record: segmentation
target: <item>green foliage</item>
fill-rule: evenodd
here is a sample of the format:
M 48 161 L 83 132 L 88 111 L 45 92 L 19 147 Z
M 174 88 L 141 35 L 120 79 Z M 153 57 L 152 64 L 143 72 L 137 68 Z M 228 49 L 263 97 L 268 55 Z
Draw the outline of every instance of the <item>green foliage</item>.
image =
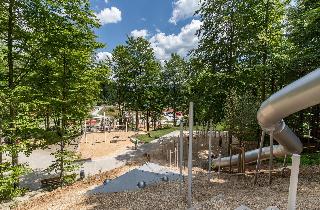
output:
M 0 164 L 0 172 L 1 170 L 2 174 L 0 177 L 0 201 L 12 199 L 14 197 L 22 195 L 26 190 L 27 189 L 13 187 L 15 186 L 13 185 L 18 182 L 20 177 L 25 174 L 29 171 L 25 165 L 19 164 L 15 166 L 13 166 L 8 162 L 4 162 Z
M 258 139 L 257 132 L 259 128 L 256 122 L 256 115 L 259 105 L 256 99 L 251 95 L 247 93 L 239 93 L 234 90 L 233 89 L 227 99 L 225 107 L 226 119 L 226 123 L 228 127 L 233 133 L 240 141 L 244 140 L 246 141 L 250 140 L 253 141 Z
M 113 102 L 118 104 L 120 116 L 121 118 L 123 115 L 124 109 L 128 109 L 136 111 L 147 111 L 147 117 L 149 117 L 152 111 L 152 118 L 158 118 L 163 106 L 162 103 L 162 91 L 160 71 L 160 64 L 156 61 L 153 50 L 151 47 L 150 42 L 140 37 L 136 38 L 128 37 L 126 44 L 117 46 L 113 51 L 112 73 L 114 82 L 111 82 L 109 86 L 109 91 L 115 96 Z M 136 130 L 137 126 L 138 118 L 136 118 Z M 149 129 L 149 120 L 147 126 Z
M 306 154 L 301 154 L 300 161 L 300 165 L 309 166 L 315 165 L 319 165 L 320 163 L 320 153 L 318 152 L 314 153 Z M 291 156 L 288 156 L 286 162 L 290 165 L 292 162 Z M 283 164 L 284 158 L 277 158 L 276 161 Z
M 0 125 L 1 134 L 0 143 L 0 166 L 1 186 L 0 197 L 9 197 L 17 195 L 22 191 L 18 188 L 19 178 L 28 171 L 18 163 L 18 155 L 22 152 L 29 154 L 37 147 L 45 147 L 47 143 L 60 143 L 60 148 L 56 156 L 61 163 L 58 169 L 63 183 L 68 182 L 65 178 L 64 167 L 68 173 L 74 169 L 70 164 L 72 157 L 64 148 L 79 132 L 81 120 L 87 115 L 94 102 L 100 93 L 99 89 L 101 80 L 108 76 L 108 70 L 103 63 L 96 63 L 94 59 L 95 50 L 103 45 L 95 41 L 96 36 L 92 30 L 99 25 L 88 0 L 77 0 L 73 1 L 61 0 L 54 1 L 48 0 L 21 1 L 13 0 L 5 0 L 0 2 L 0 95 L 1 103 L 0 116 L 1 120 Z M 3 160 L 3 153 L 6 153 L 11 161 Z
M 166 104 L 174 110 L 173 116 L 174 118 L 174 127 L 176 124 L 176 111 L 180 111 L 187 106 L 186 94 L 187 94 L 186 88 L 187 74 L 187 63 L 180 56 L 176 54 L 172 54 L 170 60 L 165 61 L 164 69 L 162 73 L 163 75 L 163 89 L 166 94 L 164 99 Z
M 227 130 L 227 126 L 225 121 L 223 121 L 218 123 L 217 123 L 215 127 L 215 130 L 218 131 L 223 131 Z
M 60 181 L 62 186 L 65 185 L 71 184 L 75 181 L 76 177 L 77 176 L 73 173 L 80 168 L 79 164 L 75 162 L 78 158 L 78 157 L 74 152 L 66 150 L 59 150 L 56 152 L 51 154 L 55 156 L 55 161 L 48 167 L 47 171 L 50 173 L 58 174 L 62 176 Z

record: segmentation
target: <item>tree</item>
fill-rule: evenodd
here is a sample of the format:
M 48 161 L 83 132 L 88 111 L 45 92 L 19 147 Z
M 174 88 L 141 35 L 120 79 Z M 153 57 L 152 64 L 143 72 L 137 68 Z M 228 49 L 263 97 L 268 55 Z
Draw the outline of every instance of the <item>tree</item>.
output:
M 227 126 L 232 129 L 233 134 L 239 139 L 241 145 L 241 141 L 253 141 L 259 138 L 256 132 L 258 128 L 258 124 L 256 122 L 256 115 L 258 108 L 259 104 L 257 103 L 257 99 L 248 93 L 239 93 L 232 89 L 230 96 L 227 100 L 225 105 L 226 119 Z
M 35 134 L 36 127 L 38 126 L 39 122 L 32 119 L 32 109 L 35 103 L 28 98 L 32 95 L 29 84 L 26 82 L 29 76 L 37 70 L 33 67 L 39 58 L 38 52 L 41 46 L 37 45 L 39 39 L 36 32 L 39 28 L 33 21 L 33 15 L 37 13 L 37 8 L 33 7 L 33 1 L 4 0 L 0 2 L 0 41 L 3 45 L 1 49 L 3 54 L 2 61 L 4 65 L 0 70 L 0 79 L 2 106 L 1 111 L 1 124 L 2 138 L 6 140 L 0 146 L 1 153 L 6 151 L 11 158 L 11 163 L 0 161 L 1 175 L 1 189 L 0 193 L 2 198 L 9 198 L 22 192 L 18 187 L 19 177 L 26 172 L 25 166 L 18 163 L 18 153 L 25 152 L 29 151 L 30 145 L 30 141 Z M 2 172 L 7 172 L 4 177 Z
M 314 70 L 320 66 L 320 14 L 320 5 L 318 1 L 304 0 L 299 0 L 294 4 L 290 5 L 288 11 L 287 32 L 288 40 L 290 44 L 287 50 L 290 59 L 289 61 L 288 70 L 285 71 L 285 78 L 292 81 Z M 320 119 L 319 114 L 320 110 L 320 106 L 318 105 L 306 110 L 302 111 L 291 117 L 291 124 L 299 133 L 302 138 L 304 133 L 305 135 L 309 135 L 309 130 L 313 140 L 314 139 L 320 138 L 318 130 L 320 123 Z
M 45 109 L 49 110 L 50 118 L 53 119 L 54 126 L 49 129 L 54 130 L 60 149 L 54 153 L 55 159 L 54 163 L 49 167 L 49 171 L 53 171 L 59 175 L 61 186 L 70 182 L 70 176 L 76 167 L 73 161 L 77 157 L 71 152 L 66 150 L 66 146 L 78 136 L 80 131 L 81 123 L 87 115 L 95 100 L 100 94 L 100 83 L 104 78 L 106 72 L 101 71 L 105 69 L 99 64 L 94 64 L 94 53 L 96 49 L 102 45 L 95 41 L 96 37 L 92 29 L 99 26 L 94 14 L 90 7 L 89 1 L 85 0 L 70 1 L 62 0 L 53 2 L 48 1 L 45 8 L 51 8 L 46 20 L 43 24 L 50 26 L 42 42 L 44 58 L 38 67 L 44 71 L 40 74 L 36 74 L 31 80 L 38 81 L 34 87 L 37 91 L 37 99 L 42 101 Z M 50 88 L 50 92 L 46 91 Z
M 141 37 L 136 38 L 132 37 L 128 37 L 125 45 L 117 46 L 113 52 L 113 78 L 117 83 L 118 106 L 123 103 L 129 108 L 136 111 L 136 128 L 138 131 L 139 119 L 139 111 L 147 111 L 147 130 L 149 130 L 149 117 L 151 109 L 151 101 L 153 97 L 156 83 L 160 75 L 160 65 L 155 59 L 154 53 L 148 41 Z
M 175 125 L 176 127 L 176 113 L 177 109 L 181 108 L 184 102 L 186 76 L 187 68 L 186 63 L 183 58 L 176 54 L 172 54 L 170 60 L 166 61 L 165 62 L 163 74 L 164 79 L 164 83 L 166 94 L 166 99 L 167 103 L 173 110 L 174 127 Z

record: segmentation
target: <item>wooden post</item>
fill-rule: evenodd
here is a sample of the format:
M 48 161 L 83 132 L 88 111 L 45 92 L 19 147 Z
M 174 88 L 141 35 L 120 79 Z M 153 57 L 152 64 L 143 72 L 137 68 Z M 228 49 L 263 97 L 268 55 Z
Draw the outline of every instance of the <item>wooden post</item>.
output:
M 104 125 L 104 141 L 106 144 L 106 122 L 105 111 L 104 113 L 104 121 L 103 119 Z
M 208 170 L 208 177 L 210 181 L 211 175 L 211 155 L 212 157 L 211 153 L 211 149 L 212 133 L 212 120 L 210 120 L 210 129 L 209 138 L 208 153 L 209 158 L 208 156 L 209 163 Z
M 192 204 L 192 149 L 193 131 L 193 102 L 190 102 L 189 111 L 189 144 L 188 161 L 188 198 L 187 196 L 188 203 L 188 207 L 191 208 Z
M 172 164 L 171 159 L 171 155 L 172 153 L 170 149 L 169 152 L 169 166 L 171 169 L 171 162 Z
M 231 166 L 232 160 L 232 149 L 230 143 L 229 146 L 229 154 L 230 158 L 229 163 L 229 173 L 231 173 L 232 165 Z M 219 133 L 219 135 L 220 135 L 220 134 Z
M 85 126 L 85 133 L 84 131 L 85 139 L 85 143 L 87 143 L 87 128 L 86 119 L 84 120 Z
M 169 154 L 167 146 L 167 143 L 166 146 L 166 161 L 170 160 L 169 159 Z
M 126 120 L 126 132 L 128 132 L 128 126 L 127 117 Z
M 221 165 L 221 155 L 220 152 L 218 157 L 219 159 L 218 174 L 218 179 L 220 179 Z

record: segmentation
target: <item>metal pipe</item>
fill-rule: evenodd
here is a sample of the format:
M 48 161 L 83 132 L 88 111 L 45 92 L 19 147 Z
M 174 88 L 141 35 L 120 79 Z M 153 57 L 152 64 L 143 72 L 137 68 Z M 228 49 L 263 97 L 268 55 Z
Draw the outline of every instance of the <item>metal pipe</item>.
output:
M 270 151 L 269 166 L 269 184 L 271 184 L 272 178 L 273 162 L 273 146 L 274 148 L 273 141 L 273 137 L 274 133 L 272 130 L 270 133 Z
M 192 204 L 192 150 L 193 132 L 193 102 L 190 102 L 189 111 L 189 145 L 188 162 L 188 194 L 187 198 L 188 202 L 188 207 L 191 208 Z
M 231 163 L 231 165 L 237 165 L 238 161 L 238 154 L 234 155 L 232 155 L 230 159 L 230 157 L 225 157 L 221 158 L 221 163 L 219 164 L 219 159 L 213 159 L 212 162 L 212 167 L 215 168 L 219 166 L 220 165 L 222 167 L 226 167 L 230 165 L 229 160 Z M 247 163 L 256 162 L 258 157 L 259 151 L 259 149 L 255 149 L 257 150 L 252 150 L 245 153 L 245 162 Z M 276 157 L 282 157 L 287 154 L 289 154 L 287 152 L 282 145 L 274 145 L 273 152 L 273 156 Z M 261 152 L 261 156 L 260 161 L 263 160 L 269 159 L 270 157 L 270 147 L 263 147 Z
M 296 208 L 296 197 L 297 191 L 298 179 L 300 160 L 300 155 L 294 154 L 292 156 L 292 167 L 290 179 L 289 193 L 288 200 L 288 210 L 295 210 Z
M 182 168 L 183 154 L 183 122 L 181 119 L 180 124 L 180 136 L 179 138 L 180 142 L 179 140 L 180 145 L 179 154 L 179 160 L 180 176 L 180 184 L 179 186 L 180 190 L 180 194 L 182 194 L 182 180 L 183 182 L 182 178 L 183 178 L 182 172 Z
M 257 180 L 257 173 L 259 172 L 260 168 L 261 157 L 262 149 L 264 142 L 265 134 L 265 130 L 262 131 L 261 139 L 259 147 L 259 150 L 257 160 L 255 173 L 254 180 L 254 184 L 256 184 Z

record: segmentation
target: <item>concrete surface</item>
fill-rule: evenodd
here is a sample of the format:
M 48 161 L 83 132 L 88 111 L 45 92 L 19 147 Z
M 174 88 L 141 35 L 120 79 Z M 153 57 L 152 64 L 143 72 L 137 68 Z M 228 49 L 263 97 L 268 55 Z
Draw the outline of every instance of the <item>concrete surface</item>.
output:
M 157 164 L 151 163 L 147 163 L 142 166 L 136 169 L 134 169 L 120 176 L 104 185 L 98 187 L 90 191 L 89 194 L 94 193 L 110 193 L 115 192 L 132 191 L 139 190 L 138 183 L 141 182 L 145 182 L 146 186 L 158 183 L 163 181 L 163 177 L 168 177 L 168 181 L 177 181 L 180 179 L 180 175 L 172 171 L 171 171 L 164 167 Z

